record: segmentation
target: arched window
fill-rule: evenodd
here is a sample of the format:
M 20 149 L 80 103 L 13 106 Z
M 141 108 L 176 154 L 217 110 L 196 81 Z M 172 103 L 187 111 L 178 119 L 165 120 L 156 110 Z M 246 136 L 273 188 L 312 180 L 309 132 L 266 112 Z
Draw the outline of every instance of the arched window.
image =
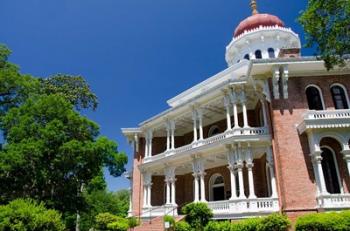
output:
M 324 108 L 321 94 L 319 89 L 315 86 L 308 86 L 306 90 L 306 94 L 309 108 L 311 110 L 324 110 Z
M 243 57 L 245 58 L 243 59 L 250 60 L 250 58 L 249 54 L 247 54 Z
M 209 182 L 210 184 L 210 193 L 209 197 L 210 201 L 216 201 L 225 200 L 225 195 L 224 180 L 223 176 L 219 174 L 215 174 L 213 175 L 212 175 Z
M 345 91 L 343 87 L 337 84 L 331 87 L 331 91 L 334 104 L 335 108 L 338 109 L 349 109 L 347 98 Z
M 208 133 L 208 137 L 211 137 L 216 135 L 220 133 L 220 130 L 218 126 L 215 125 L 211 127 L 210 128 Z
M 256 49 L 255 54 L 256 59 L 262 59 L 262 54 L 261 50 L 257 50 Z
M 275 58 L 275 50 L 273 48 L 269 48 L 268 51 L 269 58 Z
M 321 162 L 327 191 L 332 194 L 336 194 L 341 192 L 340 185 L 340 181 L 339 174 L 337 166 L 334 151 L 327 147 L 323 147 L 321 148 L 322 152 L 321 154 L 322 160 Z

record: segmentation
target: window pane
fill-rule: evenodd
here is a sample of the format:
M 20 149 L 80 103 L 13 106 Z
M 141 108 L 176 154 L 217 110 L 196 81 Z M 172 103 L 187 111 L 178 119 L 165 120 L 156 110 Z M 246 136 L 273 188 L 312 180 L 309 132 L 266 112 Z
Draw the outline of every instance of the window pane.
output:
M 324 109 L 322 103 L 322 101 L 319 90 L 315 87 L 308 87 L 306 91 L 307 99 L 310 111 L 311 110 L 322 110 Z
M 348 109 L 348 105 L 345 93 L 343 88 L 339 86 L 333 86 L 331 89 L 334 105 L 336 109 Z

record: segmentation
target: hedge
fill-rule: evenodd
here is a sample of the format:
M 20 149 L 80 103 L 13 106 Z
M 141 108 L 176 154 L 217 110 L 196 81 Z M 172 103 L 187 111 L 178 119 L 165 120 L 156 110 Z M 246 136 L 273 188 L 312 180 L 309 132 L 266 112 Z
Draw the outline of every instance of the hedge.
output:
M 188 223 L 184 221 L 179 221 L 181 222 L 177 222 L 175 228 L 176 231 L 192 231 L 192 229 Z
M 345 231 L 350 230 L 350 211 L 345 211 L 341 212 L 337 212 L 339 213 L 334 212 L 326 213 L 318 213 L 305 215 L 298 218 L 295 225 L 296 231 L 311 231 L 309 230 L 316 231 Z

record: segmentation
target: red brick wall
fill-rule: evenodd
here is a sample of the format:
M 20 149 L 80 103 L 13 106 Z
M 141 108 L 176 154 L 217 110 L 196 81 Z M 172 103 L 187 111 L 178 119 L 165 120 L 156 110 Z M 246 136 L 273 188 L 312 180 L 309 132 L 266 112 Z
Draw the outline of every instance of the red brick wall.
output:
M 277 179 L 280 197 L 284 211 L 301 211 L 308 210 L 312 211 L 316 205 L 316 188 L 311 161 L 309 154 L 309 149 L 306 135 L 299 136 L 296 127 L 302 120 L 302 116 L 308 108 L 305 92 L 306 85 L 315 84 L 321 88 L 326 108 L 329 109 L 334 108 L 329 86 L 334 83 L 340 83 L 350 90 L 350 82 L 349 78 L 339 77 L 296 77 L 294 78 L 289 78 L 288 84 L 289 98 L 287 99 L 273 100 L 270 109 L 270 113 L 272 118 L 273 134 L 273 142 L 274 154 L 277 170 Z

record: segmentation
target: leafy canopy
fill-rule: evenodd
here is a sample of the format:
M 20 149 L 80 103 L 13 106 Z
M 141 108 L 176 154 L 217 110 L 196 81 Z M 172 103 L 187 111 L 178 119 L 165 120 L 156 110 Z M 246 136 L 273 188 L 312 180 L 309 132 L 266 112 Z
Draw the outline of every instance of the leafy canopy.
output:
M 110 173 L 116 177 L 121 175 L 125 170 L 124 166 L 127 162 L 127 157 L 125 153 L 117 151 L 117 143 L 99 135 L 99 126 L 79 113 L 79 109 L 95 109 L 97 105 L 97 98 L 82 76 L 57 75 L 44 79 L 35 78 L 29 75 L 21 74 L 18 67 L 7 60 L 11 52 L 6 46 L 0 45 L 0 128 L 5 142 L 0 150 L 0 203 L 6 203 L 17 198 L 32 198 L 36 200 L 45 202 L 48 207 L 57 209 L 63 213 L 65 218 L 69 216 L 74 217 L 77 212 L 86 209 L 86 199 L 81 192 L 86 185 L 87 190 L 105 189 L 105 183 L 102 174 L 104 167 L 108 168 Z
M 307 9 L 303 11 L 299 19 L 300 24 L 302 25 L 306 33 L 307 47 L 315 47 L 317 54 L 325 61 L 326 69 L 331 69 L 336 65 L 340 65 L 344 64 L 344 54 L 350 54 L 350 0 L 309 0 Z
M 13 201 L 7 205 L 0 206 L 0 230 L 15 230 L 38 231 L 44 230 L 57 231 L 61 231 L 65 230 L 64 225 L 61 220 L 61 215 L 57 211 L 53 210 L 49 210 L 45 208 L 43 203 L 36 203 L 35 201 L 28 199 L 18 199 Z

